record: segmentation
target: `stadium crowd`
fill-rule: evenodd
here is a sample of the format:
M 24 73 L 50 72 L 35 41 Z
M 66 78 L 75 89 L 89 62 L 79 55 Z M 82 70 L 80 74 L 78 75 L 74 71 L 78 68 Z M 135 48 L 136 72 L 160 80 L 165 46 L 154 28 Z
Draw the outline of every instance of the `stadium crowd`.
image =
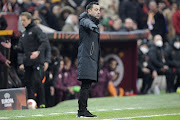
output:
M 143 79 L 142 89 L 138 92 L 141 94 L 147 94 L 152 85 L 153 80 L 159 75 L 166 75 L 166 85 L 167 83 L 166 92 L 169 93 L 174 92 L 180 85 L 180 0 L 105 0 L 34 0 L 0 0 L 0 8 L 1 12 L 14 13 L 20 16 L 22 12 L 28 12 L 32 14 L 35 23 L 45 32 L 59 31 L 68 32 L 78 32 L 78 16 L 84 11 L 87 4 L 92 1 L 98 1 L 101 8 L 100 13 L 100 23 L 99 27 L 101 32 L 128 32 L 141 29 L 149 29 L 150 33 L 147 39 L 142 39 L 138 40 L 138 77 Z M 46 107 L 51 107 L 60 102 L 65 100 L 77 98 L 80 87 L 80 83 L 76 80 L 77 64 L 77 59 L 73 59 L 73 60 L 65 55 L 61 55 L 58 48 L 51 44 L 51 54 L 44 62 L 44 68 L 45 74 L 42 80 L 45 90 Z M 113 81 L 115 81 L 118 75 L 116 71 L 117 63 L 116 59 L 110 59 L 106 64 L 102 58 L 100 60 L 101 69 L 99 75 L 99 83 L 93 85 L 90 91 L 90 97 L 120 96 L 123 96 L 121 88 L 117 88 L 113 85 Z M 7 26 L 5 18 L 0 13 L 0 30 L 5 30 Z M 24 71 L 20 71 L 17 66 L 18 76 L 22 82 L 22 86 L 24 86 Z M 11 63 L 0 53 L 0 61 L 7 66 Z M 23 32 L 24 30 L 20 22 L 18 26 L 19 31 Z M 3 36 L 0 41 L 4 41 Z M 18 66 L 20 62 L 18 58 Z M 18 55 L 18 57 L 22 55 Z

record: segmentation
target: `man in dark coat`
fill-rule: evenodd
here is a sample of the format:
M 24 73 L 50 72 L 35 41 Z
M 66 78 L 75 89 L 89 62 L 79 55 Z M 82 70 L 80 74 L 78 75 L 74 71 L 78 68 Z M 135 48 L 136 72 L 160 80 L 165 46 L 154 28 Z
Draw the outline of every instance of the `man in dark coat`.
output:
M 152 67 L 150 63 L 149 65 L 149 58 L 148 53 L 149 49 L 147 43 L 143 41 L 139 47 L 138 52 L 138 78 L 142 78 L 143 80 L 143 82 L 141 90 L 141 94 L 147 94 L 148 91 L 151 87 L 152 83 L 154 79 L 153 80 L 154 75 L 153 77 L 155 71 L 152 71 Z
M 98 27 L 100 15 L 100 8 L 98 3 L 96 2 L 92 2 L 87 5 L 86 10 L 87 12 L 82 13 L 79 18 L 79 26 L 80 24 L 79 31 L 79 38 L 80 38 L 78 50 L 78 61 L 77 80 L 78 80 L 82 81 L 81 89 L 80 91 L 78 103 L 79 104 L 78 117 L 97 117 L 96 115 L 92 115 L 87 109 L 87 102 L 88 98 L 89 90 L 91 86 L 92 82 L 97 82 L 98 80 L 99 67 L 100 51 L 100 46 L 99 42 L 100 38 L 99 28 Z
M 170 42 L 170 45 L 166 47 L 168 48 L 165 49 L 165 51 L 166 55 L 165 53 L 167 63 L 172 71 L 173 71 L 173 74 L 169 75 L 166 76 L 172 79 L 167 80 L 167 92 L 176 92 L 174 91 L 178 88 L 176 87 L 180 87 L 180 61 L 179 63 L 180 59 L 180 36 L 176 35 Z M 174 86 L 174 84 L 176 76 L 177 76 L 177 80 L 175 84 Z
M 162 37 L 159 35 L 155 35 L 154 38 L 154 46 L 152 46 L 149 52 L 150 60 L 150 64 L 151 64 L 154 71 L 156 71 L 158 75 L 166 75 L 166 81 L 170 81 L 172 80 L 171 75 L 172 77 L 172 71 L 169 67 L 165 58 L 165 53 L 162 47 L 163 46 Z M 172 92 L 168 90 L 171 88 L 169 88 L 169 84 L 167 84 L 167 92 Z
M 38 103 L 39 107 L 44 108 L 45 106 L 45 100 L 44 87 L 42 83 L 43 76 L 44 74 L 43 67 L 45 59 L 45 50 L 48 46 L 48 39 L 47 37 L 42 31 L 32 20 L 32 16 L 31 14 L 27 12 L 23 12 L 21 15 L 21 18 L 22 24 L 26 29 L 22 34 L 19 41 L 18 46 L 14 48 L 19 52 L 23 53 L 25 57 L 24 56 L 21 64 L 20 62 L 20 70 L 24 70 L 25 68 L 25 85 L 27 88 L 28 95 L 28 99 L 34 99 L 35 97 L 35 92 L 37 92 L 39 100 L 38 99 Z

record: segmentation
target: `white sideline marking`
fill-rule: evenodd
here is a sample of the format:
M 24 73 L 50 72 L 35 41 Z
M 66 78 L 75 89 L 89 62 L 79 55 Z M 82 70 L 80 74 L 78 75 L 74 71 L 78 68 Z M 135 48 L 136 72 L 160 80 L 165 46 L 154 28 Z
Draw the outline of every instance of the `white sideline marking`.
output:
M 99 109 L 96 111 L 110 111 L 107 109 Z
M 0 119 L 9 119 L 9 117 L 0 117 Z
M 129 117 L 118 118 L 104 119 L 101 120 L 116 120 L 125 119 L 129 119 L 140 118 L 153 117 L 163 116 L 176 115 L 180 115 L 180 113 L 174 113 L 170 114 L 165 114 L 153 115 L 143 116 Z
M 51 113 L 48 115 L 57 115 L 62 113 Z
M 45 116 L 41 114 L 36 114 L 38 115 L 30 115 L 33 116 Z
M 111 110 L 117 111 L 121 111 L 123 109 L 113 109 Z
M 20 118 L 21 118 L 26 116 L 14 116 Z
M 65 114 L 70 113 L 72 113 L 73 114 L 78 112 L 65 112 Z

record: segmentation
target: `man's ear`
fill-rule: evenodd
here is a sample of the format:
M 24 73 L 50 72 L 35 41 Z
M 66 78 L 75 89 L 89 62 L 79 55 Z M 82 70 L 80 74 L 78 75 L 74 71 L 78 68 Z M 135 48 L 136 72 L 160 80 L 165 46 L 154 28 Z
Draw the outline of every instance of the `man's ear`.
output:
M 92 12 L 91 11 L 91 9 L 88 9 L 88 13 Z

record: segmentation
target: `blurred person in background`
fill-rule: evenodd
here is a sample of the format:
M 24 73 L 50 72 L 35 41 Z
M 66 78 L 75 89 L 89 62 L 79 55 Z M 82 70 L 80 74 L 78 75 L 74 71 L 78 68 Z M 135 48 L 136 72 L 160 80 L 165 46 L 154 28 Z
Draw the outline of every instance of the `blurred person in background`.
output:
M 177 35 L 180 35 L 180 19 L 179 21 L 180 17 L 180 0 L 177 4 L 177 9 L 174 13 L 173 16 L 173 24 L 175 31 Z
M 42 31 L 33 21 L 32 15 L 31 14 L 27 12 L 23 12 L 21 15 L 21 18 L 22 24 L 26 29 L 22 34 L 19 40 L 18 45 L 18 46 L 14 48 L 19 52 L 24 53 L 25 57 L 24 56 L 21 64 L 19 67 L 20 70 L 25 70 L 25 85 L 27 88 L 28 95 L 28 99 L 35 99 L 35 97 L 34 95 L 37 91 L 38 99 L 38 105 L 40 108 L 44 108 L 45 106 L 45 100 L 44 87 L 42 83 L 43 76 L 44 72 L 43 65 L 44 67 L 45 51 L 45 50 L 48 44 L 48 39 L 47 37 Z
M 114 20 L 113 23 L 112 28 L 111 26 L 111 31 L 116 31 L 117 32 L 118 30 L 119 32 L 122 26 L 122 20 L 119 18 L 118 18 Z
M 120 96 L 120 97 L 124 95 L 124 91 L 122 91 L 122 89 L 115 86 L 114 83 L 118 78 L 120 74 L 119 71 L 116 70 L 116 69 L 118 65 L 118 63 L 116 59 L 112 58 L 111 57 L 108 61 L 108 70 L 112 78 L 112 79 L 108 84 L 108 91 L 110 96 L 115 97 Z
M 59 15 L 58 22 L 60 28 L 59 29 L 59 30 L 63 30 L 62 29 L 65 24 L 65 22 L 67 18 L 70 14 L 74 14 L 75 12 L 73 8 L 69 6 L 64 6 L 61 10 Z
M 153 0 L 149 2 L 149 9 L 147 22 L 148 28 L 151 32 L 151 33 L 154 37 L 156 34 L 160 34 L 162 36 L 164 44 L 166 41 L 167 43 L 166 36 L 166 31 L 167 33 L 166 28 L 165 20 L 163 14 L 158 11 L 158 9 L 156 1 Z
M 54 85 L 56 84 L 56 80 L 58 76 L 58 74 L 60 63 L 59 51 L 56 47 L 52 47 L 51 52 L 51 63 L 50 63 L 48 68 L 46 72 L 46 77 L 45 75 L 46 79 L 44 84 L 45 86 L 45 91 L 46 103 L 46 107 L 51 107 L 55 105 L 55 90 Z
M 72 85 L 73 84 L 71 78 L 72 80 L 72 77 L 70 71 L 71 62 L 67 57 L 66 59 L 68 60 L 61 59 L 60 62 L 59 72 L 56 82 L 55 87 L 56 95 L 57 99 L 56 97 L 56 103 L 58 103 L 62 101 L 70 99 L 70 96 L 71 98 L 73 94 L 74 96 L 74 93 Z M 64 61 L 66 61 L 66 68 L 65 66 Z
M 120 5 L 119 0 L 109 0 L 105 2 L 103 1 L 105 0 L 98 0 L 100 7 L 103 8 L 106 12 L 106 14 L 104 14 L 105 19 L 106 18 L 110 17 L 109 18 L 113 19 L 118 17 L 118 13 L 119 5 L 119 3 Z
M 20 14 L 21 9 L 17 2 L 17 0 L 8 0 L 3 4 L 2 11 L 3 12 L 12 12 L 18 15 Z
M 173 15 L 177 8 L 177 3 L 175 2 L 170 2 L 170 7 L 169 7 L 163 11 L 163 14 L 166 20 L 166 23 L 168 32 L 167 37 L 168 41 L 174 37 L 175 35 L 175 30 L 173 24 Z
M 73 14 L 70 14 L 67 18 L 65 22 L 65 24 L 62 29 L 62 32 L 78 32 L 79 31 L 78 24 L 78 16 Z
M 167 86 L 167 91 L 168 93 L 175 92 L 175 89 L 176 91 L 177 87 L 180 87 L 180 36 L 176 35 L 175 37 L 170 40 L 170 43 L 165 50 L 166 59 L 167 63 L 170 68 L 170 70 L 174 73 L 170 74 L 167 74 L 167 78 L 168 77 L 172 79 L 168 79 L 166 82 Z M 177 77 L 176 83 L 175 81 L 176 75 Z M 175 82 L 175 86 L 174 84 Z
M 86 4 L 87 4 L 87 1 L 89 0 L 67 0 L 67 5 L 68 5 L 77 11 L 81 9 L 84 9 Z
M 141 17 L 142 17 L 140 13 L 141 13 L 141 9 L 137 0 L 126 0 L 120 3 L 119 11 L 119 15 L 123 22 L 124 22 L 126 18 L 131 18 L 135 23 L 136 21 L 138 27 L 139 29 L 139 25 L 142 21 L 141 22 Z
M 151 63 L 150 65 L 149 62 L 149 58 L 148 54 L 149 50 L 147 43 L 144 41 L 143 40 L 139 46 L 138 53 L 138 78 L 142 78 L 143 81 L 141 90 L 140 91 L 141 94 L 147 94 L 149 89 L 150 89 L 153 81 L 154 77 L 156 77 L 156 73 L 153 73 L 156 71 L 152 71 Z
M 137 24 L 130 18 L 126 18 L 123 24 L 120 29 L 120 31 L 125 32 L 129 32 L 137 29 Z
M 148 11 L 149 13 L 148 7 L 145 0 L 138 0 L 139 6 L 140 6 L 140 10 L 141 18 L 140 16 L 141 21 L 142 22 L 138 23 L 138 29 L 146 29 L 147 27 L 147 21 Z
M 10 67 L 10 63 L 11 63 L 8 59 L 7 60 L 5 56 L 3 56 L 3 55 L 0 50 L 0 62 L 4 63 L 7 67 Z M 8 40 L 7 42 L 1 42 L 1 45 L 6 48 L 11 48 L 11 44 Z M 1 77 L 0 76 L 0 78 L 1 78 Z
M 172 81 L 172 71 L 169 67 L 167 63 L 166 58 L 165 59 L 166 52 L 164 52 L 163 45 L 163 41 L 161 35 L 155 35 L 154 38 L 154 46 L 152 46 L 149 52 L 150 60 L 150 64 L 152 65 L 153 69 L 153 71 L 157 71 L 156 72 L 156 73 L 154 72 L 154 78 L 158 75 L 165 75 L 166 77 L 166 79 L 167 83 L 171 81 Z M 167 86 L 166 91 L 169 92 L 170 88 L 171 90 L 170 84 L 167 84 Z
M 112 83 L 112 77 L 109 72 L 107 68 L 104 67 L 104 61 L 102 57 L 100 59 L 100 66 L 99 79 L 98 83 L 94 83 L 92 84 L 92 88 L 90 90 L 90 96 L 93 97 L 104 97 L 108 95 L 108 85 L 111 80 Z

